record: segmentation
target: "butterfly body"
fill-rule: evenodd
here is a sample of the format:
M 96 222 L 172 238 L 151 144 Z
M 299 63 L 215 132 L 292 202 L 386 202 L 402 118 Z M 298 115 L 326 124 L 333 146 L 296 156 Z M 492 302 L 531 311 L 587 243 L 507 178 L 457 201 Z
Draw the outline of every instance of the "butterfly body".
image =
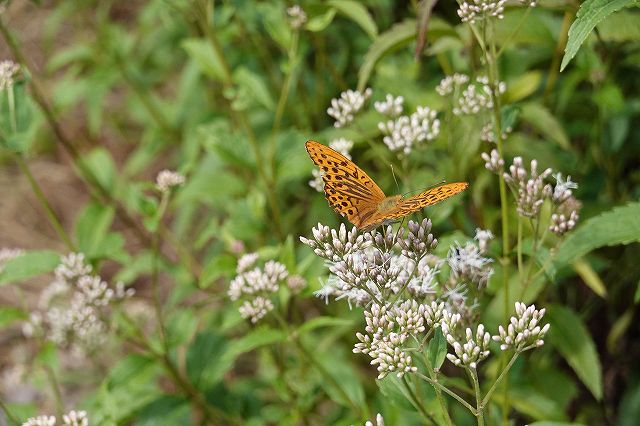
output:
M 334 150 L 317 142 L 309 140 L 305 145 L 308 153 L 314 163 L 321 168 L 326 199 L 335 211 L 345 217 L 359 229 L 366 231 L 401 218 L 421 209 L 450 197 L 462 191 L 468 187 L 468 183 L 464 182 L 453 183 L 436 186 L 410 198 L 405 198 L 401 195 L 387 196 L 369 176 L 353 162 Z

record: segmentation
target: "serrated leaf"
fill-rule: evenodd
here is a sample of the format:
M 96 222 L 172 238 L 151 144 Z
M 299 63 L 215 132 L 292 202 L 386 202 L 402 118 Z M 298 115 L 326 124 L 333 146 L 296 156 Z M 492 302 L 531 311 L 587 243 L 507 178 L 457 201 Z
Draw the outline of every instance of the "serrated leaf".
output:
M 602 374 L 600 361 L 592 338 L 583 322 L 577 314 L 568 308 L 557 305 L 552 305 L 547 308 L 546 317 L 551 325 L 547 339 L 561 354 L 597 400 L 602 399 Z
M 587 220 L 570 233 L 556 253 L 555 264 L 559 266 L 566 265 L 599 247 L 621 244 L 627 244 L 640 241 L 640 202 L 633 202 L 621 207 L 618 207 Z
M 31 251 L 12 259 L 6 261 L 3 268 L 0 272 L 0 285 L 19 282 L 35 276 L 53 271 L 60 262 L 60 257 L 56 252 L 45 250 L 43 251 Z
M 227 80 L 225 71 L 221 59 L 209 42 L 203 39 L 195 38 L 191 38 L 183 41 L 182 44 L 182 48 L 186 51 L 188 56 L 194 61 L 202 73 L 215 80 L 223 82 Z
M 416 21 L 412 19 L 408 19 L 392 26 L 389 30 L 382 33 L 375 38 L 364 58 L 363 63 L 358 73 L 358 90 L 362 92 L 365 88 L 373 70 L 377 62 L 385 55 L 397 48 L 410 42 L 416 35 Z
M 576 19 L 571 26 L 568 33 L 568 39 L 560 69 L 561 72 L 574 57 L 583 43 L 597 24 L 599 23 L 612 13 L 635 2 L 637 0 L 587 0 L 581 4 L 576 16 Z
M 566 150 L 570 150 L 570 144 L 569 139 L 561 123 L 547 108 L 540 104 L 531 102 L 522 105 L 522 112 L 521 117 L 522 121 L 529 123 L 541 134 L 545 137 L 555 142 L 561 147 Z
M 444 362 L 446 356 L 447 350 L 447 344 L 443 334 L 439 327 L 435 329 L 434 335 L 428 345 L 427 351 L 427 355 L 430 363 L 433 368 L 437 370 L 441 367 Z
M 198 334 L 189 347 L 187 353 L 186 365 L 187 375 L 192 383 L 198 388 L 204 390 L 215 384 L 217 380 L 221 377 L 218 373 L 216 366 L 225 352 L 229 342 L 222 336 L 209 331 L 205 331 Z
M 601 297 L 606 297 L 607 293 L 606 287 L 595 270 L 591 266 L 591 265 L 581 258 L 573 262 L 572 265 L 573 268 L 578 274 L 582 279 L 587 286 L 592 289 L 595 293 Z
M 378 30 L 375 22 L 366 8 L 362 3 L 351 0 L 331 0 L 326 3 L 333 7 L 339 12 L 355 22 L 368 34 L 371 39 L 373 39 L 378 35 Z

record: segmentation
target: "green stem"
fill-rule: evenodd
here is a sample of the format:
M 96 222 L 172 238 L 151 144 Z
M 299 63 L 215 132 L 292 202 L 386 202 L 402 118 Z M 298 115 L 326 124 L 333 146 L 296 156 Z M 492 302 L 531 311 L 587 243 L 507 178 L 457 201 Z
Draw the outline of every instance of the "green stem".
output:
M 519 354 L 517 351 L 512 357 L 506 366 L 502 371 L 485 396 L 482 400 L 481 405 L 484 408 L 489 402 L 492 395 L 497 388 L 497 387 L 502 380 L 507 378 L 508 372 L 517 358 Z
M 437 381 L 435 381 L 424 375 L 420 373 L 413 373 L 433 386 L 438 388 L 452 397 L 465 407 L 475 416 L 476 414 L 476 409 L 466 401 L 460 396 L 443 385 Z
M 49 365 L 43 364 L 43 368 L 46 374 L 51 386 L 53 392 L 55 403 L 56 409 L 56 413 L 60 418 L 64 412 L 64 407 L 61 389 L 54 370 Z
M 425 420 L 426 421 L 432 424 L 437 425 L 437 424 L 431 415 L 428 413 L 423 405 L 408 382 L 407 375 L 404 375 L 402 382 L 405 388 L 409 395 L 409 398 L 412 404 L 420 413 Z
M 155 222 L 152 237 L 152 268 L 151 281 L 153 292 L 154 307 L 162 344 L 165 354 L 169 350 L 162 308 L 159 280 L 159 231 L 160 225 L 168 204 L 170 192 L 163 192 L 156 215 L 156 224 Z
M 527 9 L 514 29 L 507 38 L 502 45 L 496 56 L 496 59 L 499 58 L 505 49 L 512 40 L 515 35 L 519 32 L 522 27 L 532 8 L 531 7 L 527 7 Z
M 8 407 L 4 402 L 2 398 L 0 398 L 0 411 L 2 411 L 6 416 L 10 423 L 17 426 L 21 424 L 18 420 L 16 416 L 10 411 Z
M 517 245 L 517 258 L 518 270 L 521 286 L 523 283 L 524 276 L 523 261 L 522 238 L 523 231 L 523 227 L 522 220 L 520 216 L 518 216 L 518 224 L 517 233 L 518 231 L 517 240 L 518 238 Z
M 475 368 L 469 368 L 469 373 L 472 379 L 473 384 L 475 393 L 476 403 L 476 410 L 477 422 L 478 426 L 484 426 L 484 408 L 481 401 L 481 394 L 477 372 Z
M 433 386 L 436 394 L 436 398 L 440 406 L 445 420 L 445 424 L 450 426 L 453 425 L 452 421 L 449 415 L 448 408 L 442 396 L 441 390 L 439 387 Z M 427 368 L 428 373 L 430 377 L 433 382 L 438 382 L 437 378 L 437 374 L 428 358 L 428 356 L 424 356 L 424 361 Z

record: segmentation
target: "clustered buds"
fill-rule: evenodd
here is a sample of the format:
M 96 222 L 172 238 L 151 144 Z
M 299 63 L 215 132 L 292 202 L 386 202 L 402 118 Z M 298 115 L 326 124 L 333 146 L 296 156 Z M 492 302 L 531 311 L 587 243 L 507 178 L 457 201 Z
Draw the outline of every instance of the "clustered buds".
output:
M 363 92 L 348 90 L 341 93 L 340 98 L 335 98 L 331 100 L 331 105 L 327 110 L 328 115 L 335 119 L 334 127 L 338 128 L 343 127 L 353 122 L 355 114 L 359 112 L 362 108 L 367 99 L 371 96 L 372 91 L 369 87 Z
M 518 352 L 522 352 L 532 348 L 538 347 L 544 344 L 544 338 L 550 327 L 548 323 L 540 328 L 540 322 L 545 313 L 545 309 L 537 310 L 534 304 L 527 307 L 524 303 L 516 302 L 515 304 L 516 316 L 511 316 L 509 324 L 506 329 L 502 326 L 499 327 L 499 335 L 493 337 L 494 340 L 500 343 L 500 347 L 502 351 L 512 348 Z
M 424 141 L 430 141 L 436 138 L 440 132 L 440 121 L 437 117 L 437 112 L 427 107 L 423 107 L 419 106 L 415 112 L 409 116 L 400 116 L 396 119 L 378 123 L 378 127 L 384 135 L 383 141 L 392 152 L 399 152 L 406 155 L 410 153 L 415 145 Z
M 490 353 L 489 348 L 491 337 L 489 333 L 485 332 L 483 324 L 478 324 L 475 335 L 470 328 L 466 328 L 465 335 L 466 342 L 461 343 L 451 334 L 446 335 L 447 342 L 453 347 L 454 353 L 449 353 L 445 356 L 456 366 L 464 366 L 475 369 L 479 362 L 487 358 Z

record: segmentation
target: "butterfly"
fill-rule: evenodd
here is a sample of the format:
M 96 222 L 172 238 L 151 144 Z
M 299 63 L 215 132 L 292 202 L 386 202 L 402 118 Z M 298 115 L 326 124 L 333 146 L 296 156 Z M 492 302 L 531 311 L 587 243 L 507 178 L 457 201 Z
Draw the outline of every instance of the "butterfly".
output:
M 427 206 L 435 204 L 463 191 L 468 187 L 468 183 L 462 182 L 443 184 L 429 189 L 409 198 L 405 198 L 401 195 L 395 195 L 387 197 L 374 181 L 361 169 L 354 163 L 338 152 L 315 141 L 309 140 L 305 145 L 307 151 L 313 162 L 320 167 L 324 184 L 325 197 L 333 209 L 354 224 L 359 230 L 367 231 L 406 216 Z

